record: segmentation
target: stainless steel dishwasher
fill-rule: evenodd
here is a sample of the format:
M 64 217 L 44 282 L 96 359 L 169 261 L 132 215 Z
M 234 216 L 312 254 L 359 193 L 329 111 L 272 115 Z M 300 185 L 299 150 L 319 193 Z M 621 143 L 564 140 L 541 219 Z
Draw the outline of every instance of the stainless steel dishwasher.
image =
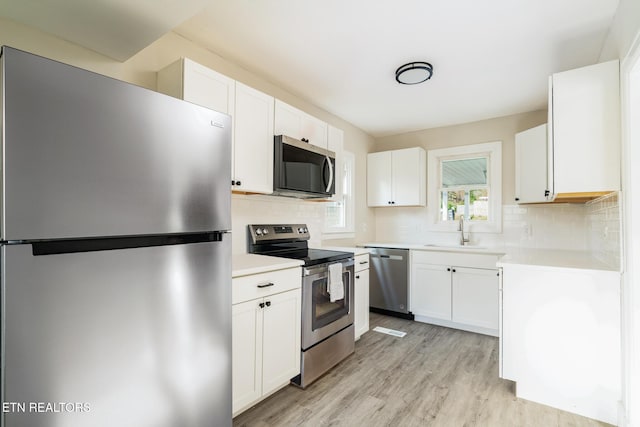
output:
M 388 248 L 370 247 L 370 260 L 371 264 L 370 277 L 370 311 L 410 319 L 415 318 L 409 310 L 409 250 Z

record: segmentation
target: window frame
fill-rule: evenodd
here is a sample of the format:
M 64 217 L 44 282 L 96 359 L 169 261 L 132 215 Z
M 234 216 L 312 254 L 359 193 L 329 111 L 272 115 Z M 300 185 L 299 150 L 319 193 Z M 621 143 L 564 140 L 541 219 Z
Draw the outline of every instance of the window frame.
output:
M 355 187 L 356 165 L 354 153 L 346 150 L 342 150 L 340 158 L 340 165 L 342 169 L 341 177 L 348 177 L 348 181 L 346 187 L 344 184 L 336 185 L 336 189 L 340 190 L 342 194 L 337 193 L 332 197 L 332 201 L 327 203 L 324 220 L 323 239 L 328 240 L 332 239 L 355 238 Z M 343 203 L 344 214 L 345 222 L 344 226 L 329 226 L 327 223 L 327 209 L 337 203 Z M 350 166 L 350 171 L 345 169 Z
M 427 152 L 428 172 L 428 191 L 427 198 L 428 228 L 433 231 L 458 231 L 458 220 L 441 220 L 440 215 L 441 194 L 442 186 L 441 179 L 442 161 L 482 157 L 488 157 L 488 169 L 487 186 L 489 194 L 489 204 L 488 208 L 490 213 L 488 220 L 466 220 L 466 229 L 475 232 L 502 233 L 502 141 L 491 142 L 431 150 Z

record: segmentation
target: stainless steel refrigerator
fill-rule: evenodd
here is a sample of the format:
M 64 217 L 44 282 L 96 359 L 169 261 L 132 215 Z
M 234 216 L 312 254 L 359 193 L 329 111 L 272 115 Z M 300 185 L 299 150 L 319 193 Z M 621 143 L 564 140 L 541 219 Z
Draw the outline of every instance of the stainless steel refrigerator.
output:
M 2 425 L 7 427 L 28 426 L 231 426 L 231 317 L 230 120 L 228 116 L 139 87 L 4 46 L 1 53 L 2 142 L 0 228 Z

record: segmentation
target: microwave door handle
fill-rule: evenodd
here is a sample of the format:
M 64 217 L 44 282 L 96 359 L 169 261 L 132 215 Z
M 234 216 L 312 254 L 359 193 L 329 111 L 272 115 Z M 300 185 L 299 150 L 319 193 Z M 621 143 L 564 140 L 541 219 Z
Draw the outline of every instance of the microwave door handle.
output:
M 334 177 L 333 166 L 329 157 L 327 156 L 326 155 L 325 161 L 327 162 L 329 169 L 329 174 L 330 172 L 329 179 L 325 192 L 326 190 L 327 194 L 330 190 L 331 186 L 333 182 Z

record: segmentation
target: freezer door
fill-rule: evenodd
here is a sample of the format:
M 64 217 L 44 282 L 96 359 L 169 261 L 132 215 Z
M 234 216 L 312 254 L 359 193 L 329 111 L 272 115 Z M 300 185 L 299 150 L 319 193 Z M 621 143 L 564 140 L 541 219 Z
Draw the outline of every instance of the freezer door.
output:
M 230 211 L 231 123 L 229 116 L 152 91 L 3 46 L 2 54 L 4 111 L 2 221 L 2 240 L 18 240 L 193 232 L 231 229 Z
M 6 427 L 73 426 L 172 426 L 231 426 L 231 236 L 227 234 L 220 242 L 58 255 L 33 256 L 28 245 L 5 246 L 2 250 L 3 266 L 2 382 L 4 386 L 3 402 L 15 402 L 24 406 L 15 405 L 3 414 Z

